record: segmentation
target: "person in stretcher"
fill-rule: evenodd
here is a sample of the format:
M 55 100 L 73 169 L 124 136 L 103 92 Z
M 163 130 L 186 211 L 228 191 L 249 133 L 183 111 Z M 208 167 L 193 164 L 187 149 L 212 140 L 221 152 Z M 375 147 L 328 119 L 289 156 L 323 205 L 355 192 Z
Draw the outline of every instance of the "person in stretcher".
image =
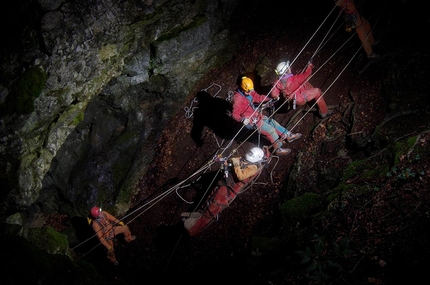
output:
M 240 157 L 234 157 L 224 162 L 224 164 L 220 167 L 224 168 L 224 179 L 221 179 L 214 188 L 206 201 L 203 208 L 195 212 L 183 212 L 181 216 L 183 220 L 185 228 L 190 236 L 194 236 L 206 228 L 212 221 L 217 220 L 219 213 L 231 204 L 238 194 L 244 191 L 247 185 L 253 182 L 261 172 L 270 154 L 267 147 L 263 149 L 256 147 L 252 147 L 246 154 L 244 158 Z

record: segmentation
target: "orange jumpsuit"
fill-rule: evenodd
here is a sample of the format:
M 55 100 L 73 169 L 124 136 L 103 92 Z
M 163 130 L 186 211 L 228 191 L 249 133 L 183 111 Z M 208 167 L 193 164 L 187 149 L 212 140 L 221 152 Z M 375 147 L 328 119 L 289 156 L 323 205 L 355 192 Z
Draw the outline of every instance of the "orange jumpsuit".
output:
M 358 37 L 362 43 L 363 47 L 368 57 L 373 53 L 372 45 L 374 44 L 374 40 L 369 22 L 359 14 L 356 8 L 353 0 L 335 0 L 336 5 L 340 7 L 344 14 L 347 14 L 344 16 L 353 16 L 355 20 L 355 27 Z
M 119 225 L 119 220 L 107 212 L 106 211 L 102 211 L 97 219 L 94 219 L 92 223 L 92 228 L 96 233 L 100 241 L 108 250 L 108 257 L 112 262 L 116 262 L 116 258 L 113 251 L 113 244 L 114 246 L 113 240 L 117 234 L 124 234 L 124 237 L 127 242 L 133 240 L 129 227 L 126 225 Z

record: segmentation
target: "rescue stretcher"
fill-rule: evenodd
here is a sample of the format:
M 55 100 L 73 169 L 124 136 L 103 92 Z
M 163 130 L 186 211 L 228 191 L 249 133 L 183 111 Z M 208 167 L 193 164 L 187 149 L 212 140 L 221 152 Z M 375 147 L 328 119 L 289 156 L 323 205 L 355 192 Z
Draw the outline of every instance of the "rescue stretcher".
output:
M 237 196 L 239 194 L 246 190 L 248 185 L 253 182 L 256 177 L 261 173 L 263 167 L 259 167 L 261 168 L 252 176 L 242 181 L 234 181 L 233 175 L 229 175 L 224 179 L 220 180 L 214 188 L 206 201 L 203 208 L 196 212 L 183 212 L 181 216 L 183 220 L 185 229 L 186 229 L 191 237 L 196 235 L 208 227 L 212 222 L 217 220 L 220 213 L 232 203 Z

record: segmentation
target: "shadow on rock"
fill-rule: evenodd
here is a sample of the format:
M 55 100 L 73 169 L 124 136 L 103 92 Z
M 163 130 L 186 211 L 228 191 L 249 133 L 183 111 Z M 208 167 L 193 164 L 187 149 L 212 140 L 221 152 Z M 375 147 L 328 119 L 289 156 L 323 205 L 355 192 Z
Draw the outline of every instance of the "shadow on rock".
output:
M 205 126 L 209 128 L 219 137 L 223 139 L 232 139 L 240 129 L 241 124 L 232 119 L 230 116 L 232 109 L 232 104 L 226 100 L 221 98 L 213 97 L 207 91 L 201 91 L 197 93 L 196 98 L 198 102 L 198 107 L 194 113 L 193 126 L 191 132 L 191 136 L 193 140 L 199 147 L 203 145 L 203 141 L 202 134 Z

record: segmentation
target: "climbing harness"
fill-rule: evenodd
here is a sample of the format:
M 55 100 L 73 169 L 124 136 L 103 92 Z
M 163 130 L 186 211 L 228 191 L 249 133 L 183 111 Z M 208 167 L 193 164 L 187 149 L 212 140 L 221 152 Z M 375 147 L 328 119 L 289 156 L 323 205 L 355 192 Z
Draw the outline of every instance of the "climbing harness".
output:
M 355 11 L 351 12 L 347 10 L 349 0 L 345 0 L 344 2 L 345 2 L 343 7 L 341 11 L 342 12 L 345 24 L 345 30 L 346 32 L 350 32 L 353 31 L 351 30 L 356 28 L 357 18 L 357 12 Z
M 353 28 L 354 29 L 356 28 L 357 16 L 357 12 L 349 13 L 344 12 L 345 30 L 347 32 L 351 32 Z
M 231 103 L 232 103 L 233 99 L 234 91 L 228 91 L 226 100 Z
M 93 222 L 95 222 L 99 225 L 100 229 L 102 232 L 105 240 L 110 241 L 112 241 L 115 237 L 115 230 L 113 224 L 110 222 L 106 221 L 106 219 L 94 219 Z M 108 227 L 110 226 L 110 228 L 108 231 Z

